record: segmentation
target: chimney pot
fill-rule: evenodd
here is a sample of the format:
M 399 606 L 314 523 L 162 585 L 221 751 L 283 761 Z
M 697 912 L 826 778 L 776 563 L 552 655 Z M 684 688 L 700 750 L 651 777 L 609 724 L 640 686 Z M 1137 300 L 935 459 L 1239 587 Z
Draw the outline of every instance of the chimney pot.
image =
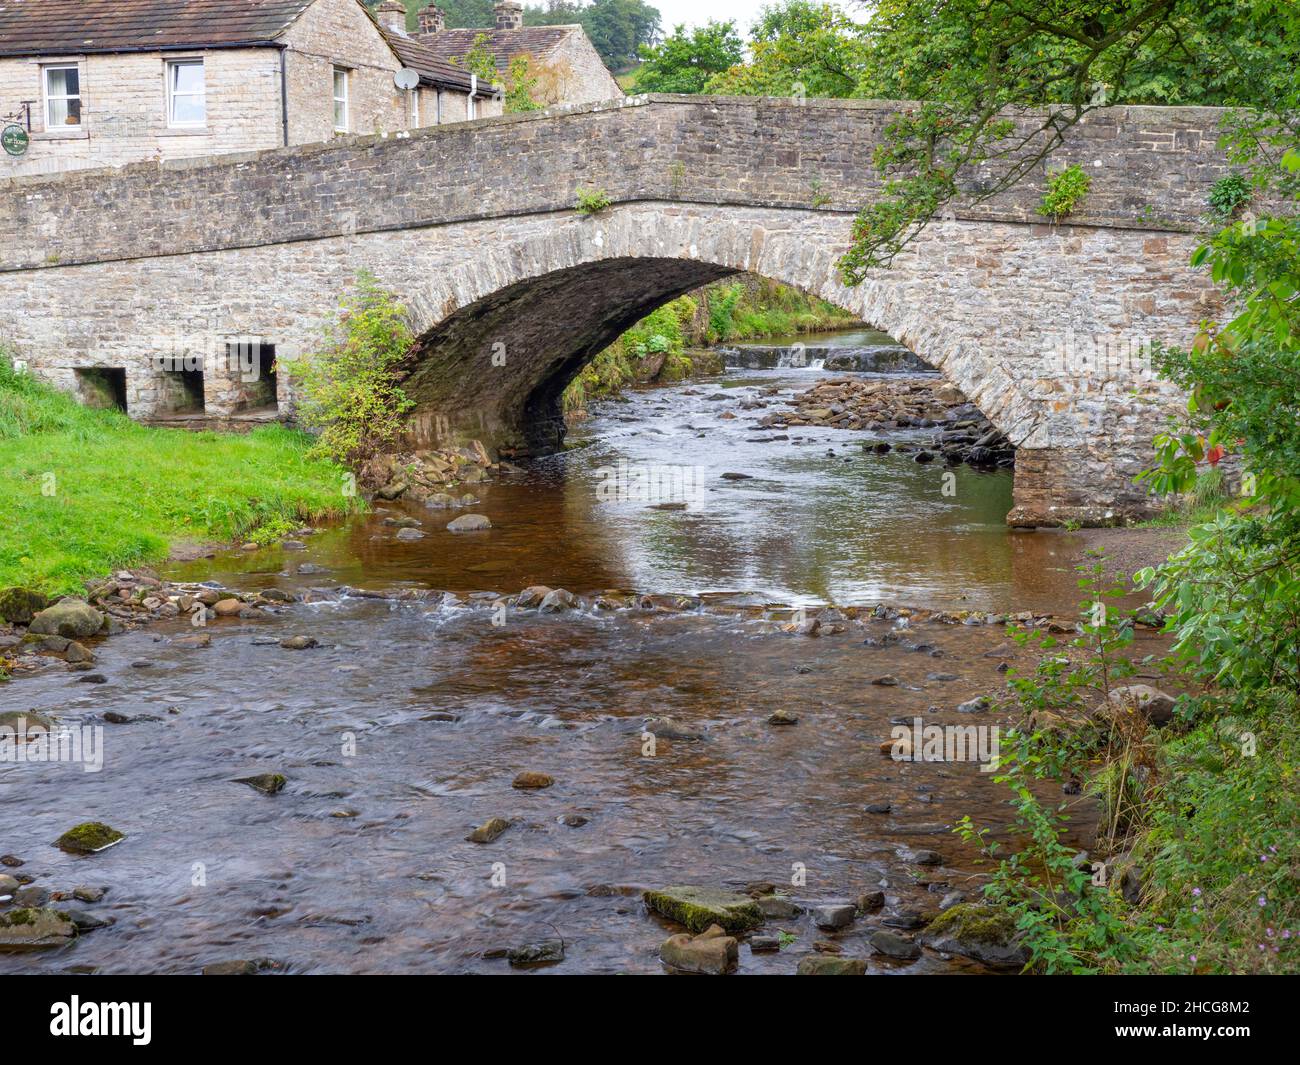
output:
M 523 28 L 523 5 L 515 0 L 501 0 L 495 5 L 496 27 L 497 31 L 506 30 L 517 30 Z

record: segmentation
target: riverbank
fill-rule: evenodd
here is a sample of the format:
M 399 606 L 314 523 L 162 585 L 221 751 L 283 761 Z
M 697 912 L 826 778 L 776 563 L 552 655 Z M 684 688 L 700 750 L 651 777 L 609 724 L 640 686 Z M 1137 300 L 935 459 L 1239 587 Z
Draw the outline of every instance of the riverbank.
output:
M 0 588 L 25 587 L 48 596 L 82 593 L 85 582 L 123 567 L 164 561 L 176 546 L 197 543 L 266 542 L 288 535 L 301 526 L 354 512 L 359 504 L 350 479 L 335 464 L 308 456 L 309 438 L 282 426 L 268 426 L 243 435 L 143 427 L 114 410 L 95 410 L 19 371 L 0 353 L 0 466 L 7 474 L 0 482 Z

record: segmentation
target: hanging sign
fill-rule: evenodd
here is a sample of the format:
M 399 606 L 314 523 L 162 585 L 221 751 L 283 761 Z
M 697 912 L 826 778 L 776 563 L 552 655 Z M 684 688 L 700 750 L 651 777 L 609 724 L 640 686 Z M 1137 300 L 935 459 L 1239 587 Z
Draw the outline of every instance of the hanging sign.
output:
M 21 125 L 11 124 L 4 127 L 0 134 L 0 144 L 6 153 L 12 156 L 21 156 L 26 152 L 30 142 L 29 134 Z

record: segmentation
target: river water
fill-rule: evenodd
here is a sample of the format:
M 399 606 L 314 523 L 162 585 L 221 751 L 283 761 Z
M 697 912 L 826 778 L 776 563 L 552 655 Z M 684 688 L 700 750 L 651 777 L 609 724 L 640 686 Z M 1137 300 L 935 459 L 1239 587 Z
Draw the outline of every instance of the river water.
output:
M 108 886 L 94 912 L 114 921 L 63 951 L 0 956 L 0 972 L 194 972 L 215 961 L 268 958 L 290 972 L 508 972 L 501 949 L 562 937 L 566 959 L 542 972 L 662 972 L 657 947 L 675 929 L 642 906 L 641 890 L 676 883 L 733 887 L 766 880 L 810 903 L 847 900 L 883 887 L 886 911 L 832 935 L 804 917 L 768 923 L 792 935 L 780 954 L 741 953 L 741 972 L 791 972 L 819 939 L 865 958 L 870 930 L 909 911 L 932 913 L 952 890 L 976 895 L 983 866 L 949 828 L 964 813 L 1001 833 L 1008 816 L 1005 793 L 974 763 L 892 762 L 878 751 L 894 719 L 992 726 L 999 716 L 957 714 L 959 702 L 1004 689 L 1003 661 L 1023 661 L 1001 626 L 857 619 L 816 639 L 784 631 L 793 606 L 899 604 L 946 610 L 1072 610 L 1076 599 L 1069 536 L 1009 533 L 1010 475 L 956 468 L 956 494 L 942 494 L 939 470 L 862 449 L 860 439 L 828 429 L 759 430 L 754 423 L 821 370 L 735 370 L 721 379 L 637 392 L 578 426 L 570 450 L 475 491 L 494 529 L 458 537 L 443 530 L 452 513 L 395 504 L 309 538 L 308 551 L 273 549 L 173 567 L 167 576 L 249 590 L 279 588 L 306 599 L 262 620 L 218 619 L 206 650 L 169 642 L 188 630 L 162 625 L 112 638 L 98 646 L 100 685 L 55 666 L 2 692 L 6 707 L 43 709 L 67 724 L 99 724 L 110 709 L 136 720 L 105 725 L 105 769 L 91 774 L 74 765 L 0 766 L 0 852 L 19 856 L 39 887 Z M 494 612 L 492 599 L 540 583 L 588 596 L 609 589 L 701 597 L 674 609 Z M 128 834 L 124 843 L 91 858 L 68 857 L 50 845 L 69 826 L 99 819 Z M 872 971 L 975 970 L 975 965 L 927 953 L 911 964 L 872 957 Z M 704 738 L 642 744 L 645 719 L 667 715 Z M 269 798 L 233 780 L 266 771 L 285 774 L 286 790 Z M 491 816 L 515 822 L 491 845 L 463 838 Z M 553 775 L 553 788 L 521 792 L 510 784 L 523 769 Z M 392 517 L 419 519 L 425 539 L 399 542 Z M 275 641 L 301 632 L 322 644 L 312 651 L 283 651 Z M 777 709 L 799 715 L 793 728 L 766 724 Z M 913 862 L 917 848 L 939 851 L 940 865 Z

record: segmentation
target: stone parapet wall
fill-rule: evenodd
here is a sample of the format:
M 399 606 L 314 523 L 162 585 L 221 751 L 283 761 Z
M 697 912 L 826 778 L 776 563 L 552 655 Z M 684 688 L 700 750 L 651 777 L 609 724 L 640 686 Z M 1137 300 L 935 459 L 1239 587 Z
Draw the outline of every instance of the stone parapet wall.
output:
M 827 213 L 854 211 L 879 190 L 871 157 L 887 123 L 904 103 L 655 96 L 520 115 L 387 136 L 358 136 L 270 151 L 0 182 L 0 271 L 244 247 L 572 209 L 579 186 L 604 189 L 616 203 L 649 200 L 819 209 Z M 1222 113 L 1216 109 L 1126 107 L 1098 111 L 1073 131 L 1053 163 L 1079 162 L 1092 176 L 1092 189 L 1072 224 L 1178 232 L 1196 229 L 1209 185 L 1229 169 L 1216 144 Z M 988 202 L 954 211 L 958 219 L 1036 222 L 1042 181 L 1028 181 Z

